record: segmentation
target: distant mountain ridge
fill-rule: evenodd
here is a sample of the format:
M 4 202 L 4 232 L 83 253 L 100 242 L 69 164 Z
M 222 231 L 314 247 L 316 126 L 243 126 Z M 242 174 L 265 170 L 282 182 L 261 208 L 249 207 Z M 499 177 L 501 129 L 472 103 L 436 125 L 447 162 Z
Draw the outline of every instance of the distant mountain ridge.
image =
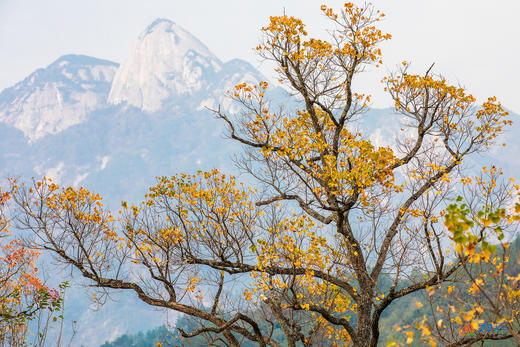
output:
M 164 153 L 166 148 L 182 148 L 188 152 L 194 152 L 196 148 L 213 148 L 220 140 L 220 123 L 216 123 L 206 108 L 216 108 L 219 104 L 226 113 L 236 111 L 225 93 L 241 82 L 256 83 L 265 79 L 255 68 L 245 61 L 237 59 L 223 63 L 201 42 L 186 30 L 168 19 L 157 19 L 140 34 L 125 60 L 122 64 L 83 55 L 64 55 L 45 68 L 39 69 L 20 82 L 0 92 L 0 142 L 4 149 L 0 173 L 5 176 L 14 175 L 25 177 L 48 175 L 65 184 L 77 185 L 82 184 L 103 188 L 114 187 L 120 190 L 122 182 L 116 178 L 123 168 L 128 171 L 124 176 L 139 179 L 170 173 L 175 169 L 200 167 L 214 162 L 218 155 L 208 155 L 206 149 L 200 151 L 200 156 L 192 160 L 180 151 Z M 194 135 L 212 134 L 200 139 L 189 135 L 192 129 Z M 281 89 L 274 89 L 274 93 L 282 94 Z M 128 192 L 127 197 L 136 197 L 134 193 Z M 181 128 L 183 133 L 172 137 Z M 222 144 L 222 148 L 230 144 Z
M 205 45 L 183 28 L 168 19 L 158 19 L 145 29 L 139 36 L 121 67 L 118 63 L 82 55 L 64 55 L 44 69 L 39 69 L 22 81 L 0 93 L 0 121 L 21 130 L 31 143 L 51 134 L 56 134 L 72 126 L 86 121 L 89 114 L 113 105 L 134 107 L 146 113 L 170 112 L 183 113 L 188 108 L 196 111 L 208 106 L 222 105 L 229 111 L 230 104 L 225 97 L 225 91 L 242 82 L 257 82 L 265 78 L 247 62 L 239 60 L 222 63 Z
M 119 65 L 113 62 L 82 55 L 66 55 L 61 57 L 44 69 L 38 69 L 22 81 L 0 93 L 0 121 L 13 126 L 23 132 L 31 142 L 42 138 L 48 134 L 55 134 L 73 125 L 83 122 L 88 114 L 104 106 L 107 93 L 109 89 L 114 75 Z

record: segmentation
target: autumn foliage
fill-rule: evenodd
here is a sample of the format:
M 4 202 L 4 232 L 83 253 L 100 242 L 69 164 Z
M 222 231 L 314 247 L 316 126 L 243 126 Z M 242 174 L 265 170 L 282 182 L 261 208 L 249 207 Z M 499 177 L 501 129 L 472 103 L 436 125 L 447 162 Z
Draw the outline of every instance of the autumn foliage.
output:
M 36 264 L 39 255 L 37 251 L 24 247 L 20 238 L 13 238 L 8 228 L 9 221 L 5 217 L 3 213 L 4 208 L 11 197 L 9 193 L 0 191 L 0 277 L 0 344 L 13 346 L 24 345 L 29 337 L 28 322 L 33 319 L 42 310 L 56 311 L 60 309 L 62 302 L 62 298 L 57 290 L 46 287 L 38 276 L 38 271 Z
M 420 339 L 431 345 L 451 345 L 493 339 L 518 338 L 518 274 L 505 272 L 508 243 L 519 219 L 507 209 L 517 197 L 514 182 L 501 179 L 496 167 L 474 177 L 465 167 L 466 158 L 493 145 L 503 128 L 511 124 L 508 114 L 494 96 L 479 104 L 469 92 L 427 69 L 424 74 L 412 74 L 408 62 L 382 81 L 406 130 L 389 146 L 376 146 L 367 134 L 355 129 L 352 122 L 365 114 L 372 97 L 356 90 L 354 76 L 383 64 L 380 44 L 392 37 L 377 28 L 384 15 L 369 5 L 358 6 L 347 2 L 339 13 L 323 5 L 321 9 L 332 25 L 329 41 L 309 37 L 302 20 L 287 15 L 271 17 L 268 25 L 262 29 L 263 39 L 256 51 L 261 57 L 274 63 L 280 80 L 294 94 L 295 108 L 277 106 L 268 98 L 269 82 L 238 84 L 228 95 L 243 111 L 232 116 L 215 109 L 215 115 L 227 125 L 229 138 L 243 144 L 244 152 L 236 164 L 256 182 L 254 189 L 217 170 L 159 178 L 142 203 L 134 205 L 123 202 L 120 214 L 114 217 L 102 204 L 101 197 L 83 188 L 61 188 L 46 178 L 29 186 L 17 187 L 13 199 L 18 207 L 16 227 L 34 232 L 33 247 L 53 252 L 63 263 L 71 265 L 96 288 L 99 299 L 114 289 L 132 290 L 147 304 L 184 313 L 194 318 L 194 330 L 180 332 L 187 338 L 202 334 L 210 342 L 237 346 L 247 339 L 262 346 L 331 345 L 377 346 L 381 342 L 380 325 L 382 315 L 393 302 L 424 292 L 432 311 L 413 324 L 398 324 L 389 345 L 409 344 Z M 485 318 L 493 323 L 506 323 L 506 330 L 467 337 L 454 332 L 464 322 L 477 326 Z M 464 302 L 447 301 L 456 291 L 464 292 Z M 282 330 L 284 341 L 277 340 L 272 333 L 277 326 Z

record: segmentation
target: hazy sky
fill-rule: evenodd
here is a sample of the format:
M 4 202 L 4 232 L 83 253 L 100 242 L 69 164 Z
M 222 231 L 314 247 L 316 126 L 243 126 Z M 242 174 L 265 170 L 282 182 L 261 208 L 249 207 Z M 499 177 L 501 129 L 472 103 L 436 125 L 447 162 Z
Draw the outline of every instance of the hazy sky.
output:
M 328 25 L 319 9 L 322 3 L 339 9 L 343 1 L 285 0 L 180 0 L 42 0 L 0 0 L 0 90 L 14 84 L 38 68 L 46 66 L 63 54 L 76 53 L 122 62 L 140 32 L 157 17 L 172 19 L 199 38 L 223 61 L 238 58 L 246 59 L 271 78 L 271 66 L 259 62 L 252 51 L 260 36 L 259 28 L 266 24 L 270 15 L 281 14 L 284 8 L 288 14 L 302 18 L 311 33 L 323 34 Z M 435 61 L 435 71 L 444 75 L 454 82 L 464 85 L 478 98 L 496 95 L 506 107 L 520 113 L 519 81 L 520 29 L 518 22 L 520 0 L 438 0 L 432 1 L 410 0 L 373 0 L 374 5 L 388 14 L 383 28 L 393 35 L 393 39 L 383 46 L 385 66 L 382 70 L 370 72 L 359 78 L 358 88 L 375 96 L 374 107 L 388 106 L 389 101 L 384 95 L 379 81 L 383 75 L 403 60 L 411 61 L 415 72 L 422 72 Z

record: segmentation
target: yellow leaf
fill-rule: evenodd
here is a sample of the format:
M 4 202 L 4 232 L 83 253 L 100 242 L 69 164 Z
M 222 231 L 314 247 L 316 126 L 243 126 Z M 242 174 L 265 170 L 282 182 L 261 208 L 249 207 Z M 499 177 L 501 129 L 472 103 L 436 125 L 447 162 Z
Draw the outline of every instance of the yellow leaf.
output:
M 473 329 L 478 330 L 481 323 L 484 323 L 484 320 L 480 320 L 476 319 L 472 321 L 471 324 L 473 328 Z
M 408 337 L 406 341 L 407 344 L 411 344 L 413 341 L 413 337 L 414 333 L 412 332 L 406 332 L 406 333 Z
M 463 317 L 465 321 L 469 321 L 474 317 L 475 311 L 476 310 L 471 310 L 473 311 L 465 312 L 467 313 L 463 314 Z
M 417 301 L 416 303 L 416 307 L 419 308 L 423 307 L 423 304 L 421 302 Z

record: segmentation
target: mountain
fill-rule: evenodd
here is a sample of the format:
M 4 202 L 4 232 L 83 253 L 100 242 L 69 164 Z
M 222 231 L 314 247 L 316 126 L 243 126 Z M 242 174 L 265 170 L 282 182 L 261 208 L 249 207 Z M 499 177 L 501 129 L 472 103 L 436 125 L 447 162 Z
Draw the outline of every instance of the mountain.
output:
M 0 93 L 0 121 L 22 131 L 29 141 L 33 142 L 49 134 L 56 134 L 74 125 L 84 122 L 88 114 L 103 107 L 115 73 L 118 67 L 117 63 L 81 55 L 67 55 L 61 57 L 44 69 L 39 69 L 20 82 Z
M 233 107 L 225 95 L 234 85 L 245 81 L 254 83 L 266 79 L 247 62 L 237 59 L 223 63 L 202 43 L 187 31 L 170 20 L 157 19 L 141 33 L 121 66 L 116 63 L 82 55 L 68 55 L 61 57 L 47 67 L 36 71 L 22 81 L 0 93 L 0 143 L 2 147 L 0 171 L 1 176 L 40 177 L 44 175 L 53 177 L 63 184 L 82 185 L 102 191 L 113 205 L 123 199 L 135 200 L 143 196 L 145 186 L 152 184 L 155 175 L 169 175 L 176 171 L 223 165 L 229 153 L 230 142 L 222 140 L 223 123 L 215 120 L 206 108 L 221 105 L 224 111 L 233 112 Z
M 126 60 L 116 74 L 108 99 L 108 103 L 115 104 L 126 103 L 148 112 L 158 111 L 162 107 L 165 100 L 175 101 L 180 97 L 188 96 L 207 88 L 213 78 L 222 69 L 222 63 L 197 39 L 188 32 L 173 22 L 165 19 L 159 19 L 154 22 L 139 36 Z
M 125 104 L 133 106 L 149 113 L 175 108 L 180 103 L 199 110 L 206 106 L 215 106 L 225 101 L 224 92 L 242 81 L 254 82 L 262 79 L 261 75 L 246 62 L 238 60 L 234 60 L 224 64 L 200 41 L 180 26 L 167 19 L 157 19 L 139 36 L 126 60 L 122 64 L 115 77 L 108 98 L 108 103 L 116 105 Z

